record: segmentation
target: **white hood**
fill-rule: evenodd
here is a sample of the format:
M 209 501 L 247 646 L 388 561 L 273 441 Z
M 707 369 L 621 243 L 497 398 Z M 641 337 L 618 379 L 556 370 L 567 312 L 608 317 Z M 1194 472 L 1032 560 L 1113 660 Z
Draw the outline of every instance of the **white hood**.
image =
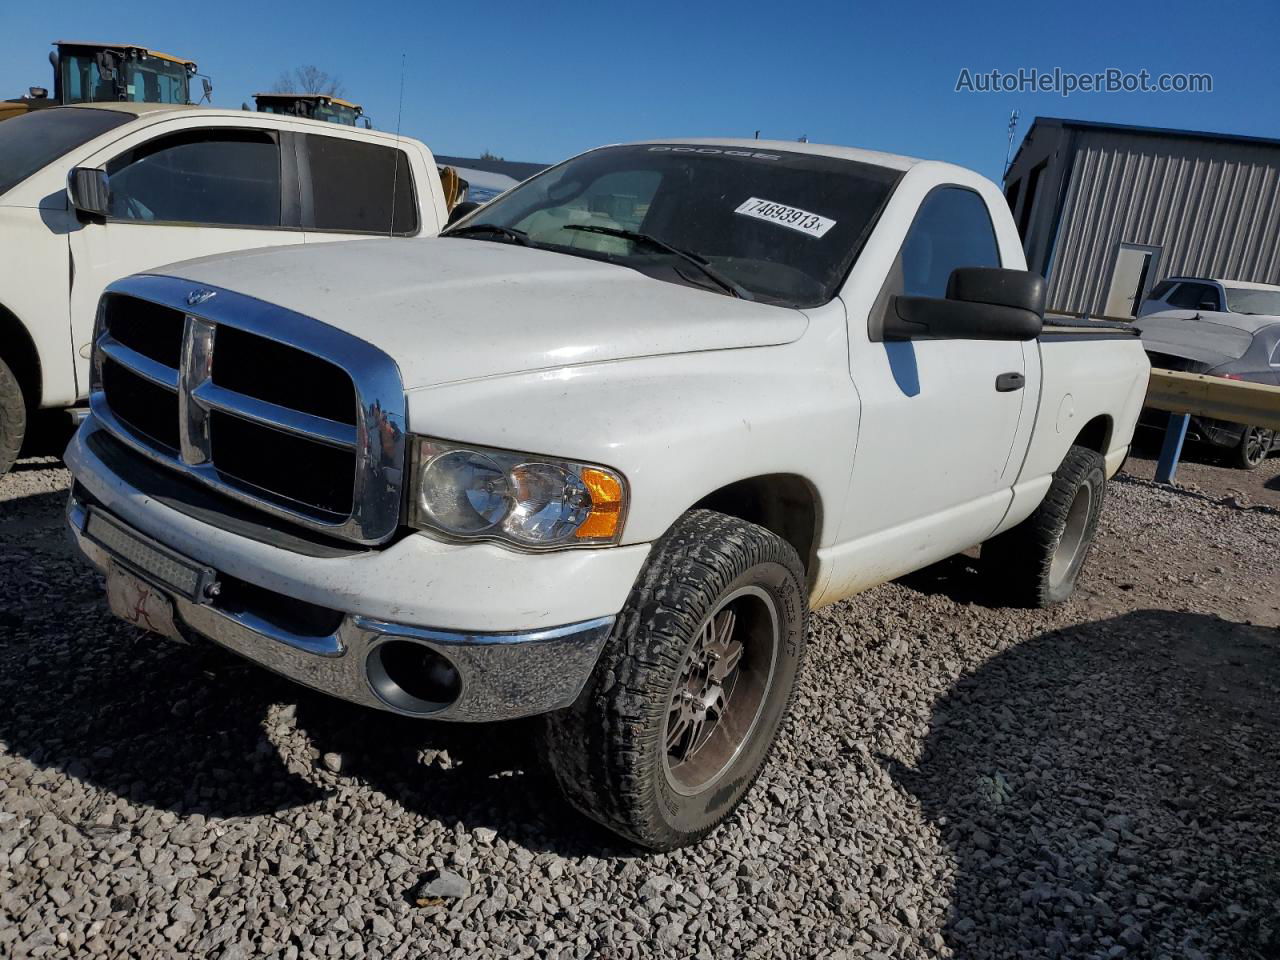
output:
M 193 260 L 149 272 L 232 290 L 307 315 L 373 343 L 397 360 L 407 389 L 503 374 L 646 356 L 784 344 L 803 334 L 808 320 L 801 311 L 756 303 L 656 279 L 617 265 L 504 243 L 466 239 L 430 238 L 334 242 L 262 249 Z

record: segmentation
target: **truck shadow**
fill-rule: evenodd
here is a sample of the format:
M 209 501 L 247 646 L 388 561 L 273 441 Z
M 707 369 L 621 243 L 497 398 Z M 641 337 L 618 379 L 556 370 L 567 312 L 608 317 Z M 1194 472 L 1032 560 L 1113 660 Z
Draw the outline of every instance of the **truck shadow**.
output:
M 534 851 L 548 851 L 567 856 L 608 856 L 635 853 L 615 837 L 570 809 L 541 761 L 537 739 L 538 718 L 495 723 L 463 724 L 407 718 L 350 704 L 307 691 L 298 699 L 297 724 L 320 754 L 334 753 L 342 758 L 342 776 L 360 780 L 359 789 L 374 789 L 392 798 L 411 812 L 452 827 L 494 829 L 499 840 Z
M 934 707 L 930 731 L 915 769 L 884 759 L 897 783 L 916 797 L 953 852 L 957 869 L 945 939 L 956 957 L 1071 956 L 1280 956 L 1280 928 L 1273 909 L 1280 892 L 1280 797 L 1273 786 L 1280 766 L 1280 632 L 1203 615 L 1147 610 L 1051 632 L 1005 651 L 959 681 Z
M 569 810 L 540 771 L 533 740 L 534 722 L 464 726 L 397 717 L 316 694 L 208 644 L 180 645 L 129 627 L 108 613 L 101 578 L 74 555 L 62 529 L 65 489 L 0 503 L 0 743 L 11 758 L 23 758 L 33 767 L 66 775 L 104 792 L 94 807 L 111 808 L 118 797 L 136 805 L 216 818 L 259 816 L 314 803 L 342 790 L 378 790 L 414 813 L 470 828 L 488 826 L 510 843 L 537 849 L 598 854 L 618 842 Z M 321 762 L 327 752 L 343 755 L 341 774 L 336 779 Z M 34 773 L 18 769 L 16 778 L 26 782 Z
M 981 574 L 980 560 L 966 553 L 954 555 L 900 578 L 896 582 L 917 592 L 928 595 L 943 595 L 957 603 L 992 608 L 1007 606 L 1006 602 Z

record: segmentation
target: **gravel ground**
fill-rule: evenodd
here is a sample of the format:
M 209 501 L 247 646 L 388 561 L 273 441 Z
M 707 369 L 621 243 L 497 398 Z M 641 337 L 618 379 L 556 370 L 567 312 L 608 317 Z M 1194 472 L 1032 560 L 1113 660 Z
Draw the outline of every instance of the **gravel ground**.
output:
M 72 558 L 60 531 L 67 476 L 53 461 L 29 461 L 0 483 L 0 932 L 0 956 L 389 957 L 1069 957 L 1280 958 L 1280 514 L 1126 479 L 1112 485 L 1097 549 L 1076 598 L 1049 613 L 995 608 L 963 556 L 816 614 L 803 685 L 776 754 L 741 812 L 698 848 L 641 857 L 564 809 L 531 756 L 529 723 L 466 728 L 401 720 L 319 697 L 214 650 L 175 646 L 129 629 L 108 617 L 96 577 Z
M 1174 479 L 1184 489 L 1218 498 L 1233 497 L 1242 503 L 1265 505 L 1280 509 L 1280 447 L 1272 452 L 1268 460 L 1252 471 L 1223 466 L 1223 457 L 1217 449 L 1187 442 Z M 1135 439 L 1135 448 L 1124 469 L 1128 475 L 1149 480 L 1153 478 L 1163 436 L 1162 431 L 1141 426 Z

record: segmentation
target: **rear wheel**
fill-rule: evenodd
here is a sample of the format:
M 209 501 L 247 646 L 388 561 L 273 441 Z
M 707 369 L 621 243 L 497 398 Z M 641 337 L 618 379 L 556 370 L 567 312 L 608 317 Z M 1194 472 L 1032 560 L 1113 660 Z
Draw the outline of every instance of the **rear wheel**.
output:
M 1258 468 L 1266 459 L 1274 442 L 1275 431 L 1258 427 L 1246 427 L 1243 432 L 1240 443 L 1234 450 L 1234 461 L 1237 466 L 1246 470 L 1252 470 Z
M 545 718 L 544 747 L 551 770 L 566 797 L 582 812 L 622 836 L 650 849 L 671 849 L 700 839 L 731 814 L 760 773 L 788 706 L 803 653 L 806 604 L 803 569 L 793 547 L 765 529 L 715 512 L 699 510 L 686 514 L 654 548 L 581 697 L 573 706 Z
M 26 402 L 19 383 L 8 366 L 0 359 L 0 475 L 6 474 L 18 457 L 27 428 L 28 416 Z
M 1103 503 L 1105 488 L 1105 462 L 1098 452 L 1079 446 L 1072 446 L 1055 474 L 1045 498 L 1029 518 L 984 544 L 981 553 L 982 568 L 994 587 L 1013 604 L 1030 607 L 1045 607 L 1066 600 L 1074 589 L 1094 538 Z

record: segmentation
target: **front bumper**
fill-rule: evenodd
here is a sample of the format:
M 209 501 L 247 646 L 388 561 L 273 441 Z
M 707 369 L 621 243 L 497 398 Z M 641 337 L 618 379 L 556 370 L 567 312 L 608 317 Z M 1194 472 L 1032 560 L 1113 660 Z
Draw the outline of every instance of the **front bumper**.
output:
M 89 506 L 119 520 L 137 533 L 251 588 L 251 603 L 224 604 L 218 597 L 195 602 L 152 578 L 144 578 L 172 603 L 179 632 L 203 637 L 297 682 L 351 702 L 408 715 L 463 721 L 491 721 L 548 712 L 572 704 L 585 685 L 647 549 L 615 548 L 560 556 L 580 572 L 595 565 L 602 579 L 559 581 L 560 567 L 543 565 L 550 556 L 525 556 L 524 576 L 509 582 L 509 595 L 518 604 L 527 603 L 531 590 L 551 591 L 549 601 L 523 614 L 506 604 L 475 614 L 482 621 L 506 623 L 523 616 L 525 629 L 441 628 L 414 624 L 370 610 L 369 594 L 385 588 L 387 553 L 402 582 L 418 582 L 417 590 L 400 595 L 399 608 L 417 612 L 435 594 L 446 612 L 461 607 L 471 562 L 453 562 L 465 548 L 419 543 L 427 538 L 414 536 L 386 550 L 343 557 L 306 557 L 208 525 L 145 494 L 111 473 L 85 439 L 96 429 L 91 417 L 69 446 L 66 459 L 76 480 L 66 508 L 69 535 L 86 559 L 105 574 L 116 564 L 129 565 L 107 547 L 84 534 Z M 401 696 L 379 668 L 381 648 L 390 643 L 418 645 L 441 657 L 458 674 L 457 692 L 447 703 Z M 318 604 L 332 613 L 336 627 L 315 631 L 284 627 L 279 609 Z M 597 614 L 569 623 L 544 625 L 543 618 L 559 609 L 577 609 Z M 416 551 L 434 546 L 444 553 L 424 568 Z M 489 593 L 472 589 L 470 601 L 484 603 Z M 569 606 L 556 607 L 555 597 L 574 593 Z M 486 544 L 478 552 L 501 549 Z M 297 582 L 307 589 L 288 589 Z M 539 571 L 553 575 L 548 583 Z

